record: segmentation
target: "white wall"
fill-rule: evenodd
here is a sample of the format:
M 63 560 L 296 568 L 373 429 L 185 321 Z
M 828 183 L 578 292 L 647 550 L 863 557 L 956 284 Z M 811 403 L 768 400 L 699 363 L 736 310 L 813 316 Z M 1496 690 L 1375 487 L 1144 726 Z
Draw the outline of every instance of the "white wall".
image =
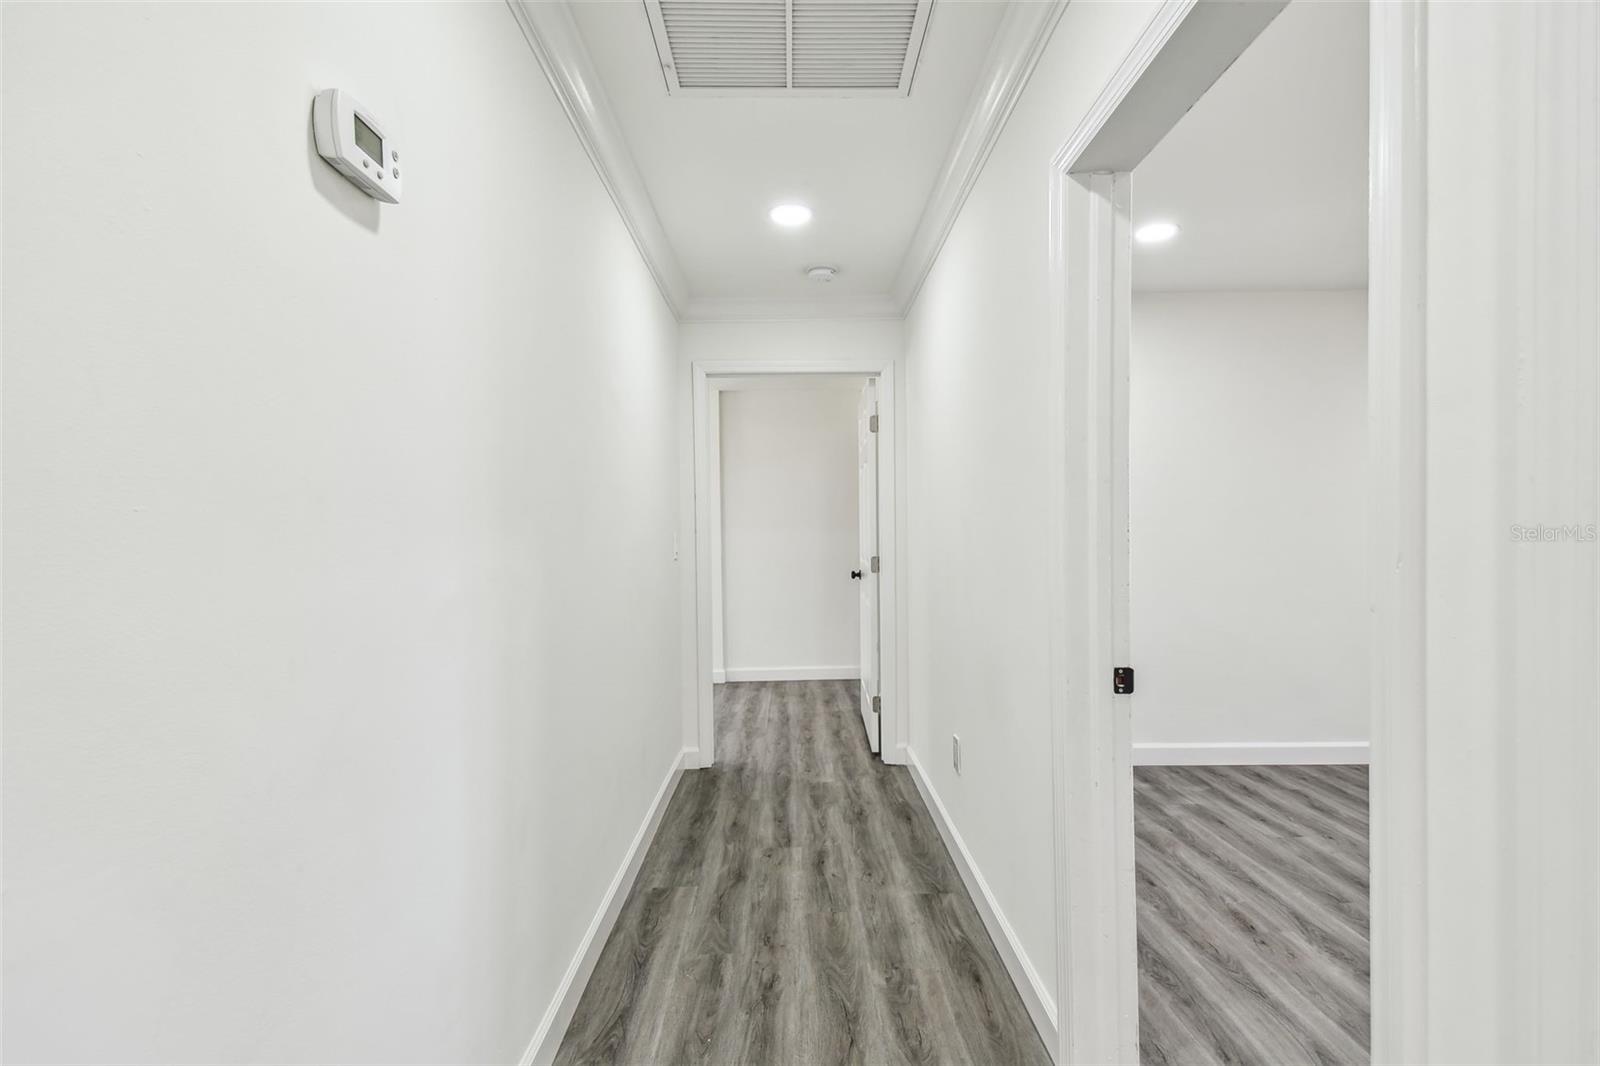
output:
M 1050 158 L 1071 132 L 1159 6 L 1149 2 L 1069 5 L 909 315 L 907 341 L 910 442 L 910 691 L 913 749 L 983 875 L 1053 1010 L 1056 980 L 1047 581 L 1048 470 L 1047 359 L 1049 355 L 1047 177 Z M 957 776 L 949 756 L 952 733 L 962 737 L 964 770 Z
M 1136 761 L 1213 761 L 1364 760 L 1370 706 L 1366 564 L 1366 302 L 1364 291 L 1136 294 L 1131 333 L 1130 515 L 1131 649 L 1139 680 L 1132 713 Z
M 513 1062 L 523 1053 L 681 742 L 676 707 L 680 615 L 674 562 L 677 330 L 506 6 L 495 4 L 260 5 L 254 4 L 5 5 L 4 568 L 5 1058 L 18 1062 Z M 404 133 L 406 203 L 379 208 L 330 170 L 310 147 L 309 102 L 317 89 L 348 87 Z
M 1423 512 L 1391 554 L 1375 553 L 1380 659 L 1375 692 L 1386 701 L 1374 725 L 1374 796 L 1386 806 L 1373 821 L 1374 1037 L 1378 1061 L 1489 1063 L 1600 1061 L 1600 662 L 1600 484 L 1600 234 L 1600 14 L 1593 5 L 1429 3 L 1412 9 L 1375 5 L 1379 30 L 1415 13 L 1426 18 L 1420 98 L 1406 114 L 1426 117 L 1426 134 L 1409 157 L 1375 152 L 1381 166 L 1417 164 L 1427 210 L 1403 210 L 1392 220 L 1418 235 L 1426 265 L 1411 288 L 1382 303 L 1380 282 L 1396 267 L 1394 248 L 1375 249 L 1372 299 L 1381 338 L 1391 310 L 1417 308 L 1421 330 L 1374 352 L 1373 379 L 1409 384 L 1395 399 L 1403 416 L 1378 453 L 1381 473 L 1397 452 L 1394 500 L 1379 496 L 1379 518 Z M 1405 43 L 1373 57 L 1380 75 Z M 1389 427 L 1386 389 L 1375 422 Z
M 802 361 L 899 359 L 902 354 L 905 324 L 895 319 L 869 319 L 820 318 L 816 319 L 732 321 L 689 321 L 680 325 L 680 352 L 686 371 L 690 363 L 705 361 L 755 361 L 776 363 Z
M 728 680 L 784 679 L 794 677 L 851 678 L 859 675 L 859 586 L 849 575 L 859 564 L 857 430 L 858 387 L 826 389 L 756 389 L 721 392 L 721 468 L 724 662 Z

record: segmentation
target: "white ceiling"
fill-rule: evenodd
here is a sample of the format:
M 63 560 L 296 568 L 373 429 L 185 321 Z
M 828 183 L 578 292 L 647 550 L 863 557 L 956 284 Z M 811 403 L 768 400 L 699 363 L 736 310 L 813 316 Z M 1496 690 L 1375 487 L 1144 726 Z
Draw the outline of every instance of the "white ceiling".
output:
M 935 1 L 909 97 L 809 98 L 668 96 L 643 1 L 586 0 L 572 5 L 578 28 L 694 298 L 846 302 L 886 297 L 966 109 L 1006 3 Z M 768 220 L 769 207 L 786 200 L 804 202 L 816 212 L 810 226 L 784 231 Z M 803 269 L 820 263 L 839 267 L 838 279 L 826 284 L 806 280 Z
M 1332 0 L 1294 0 L 1134 171 L 1131 192 L 1134 224 L 1162 218 L 1182 226 L 1181 235 L 1163 246 L 1135 246 L 1134 282 L 1139 290 L 1361 288 L 1367 283 L 1367 4 Z

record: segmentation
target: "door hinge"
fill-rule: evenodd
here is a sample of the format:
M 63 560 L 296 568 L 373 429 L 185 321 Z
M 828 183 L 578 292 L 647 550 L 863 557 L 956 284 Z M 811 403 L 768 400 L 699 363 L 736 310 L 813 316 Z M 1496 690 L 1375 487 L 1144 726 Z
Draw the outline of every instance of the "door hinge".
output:
M 880 569 L 880 562 L 878 556 L 874 555 L 870 561 L 870 568 L 872 573 L 878 573 Z
M 1114 694 L 1132 694 L 1135 689 L 1135 670 L 1131 667 L 1114 667 L 1113 676 L 1113 686 Z
M 872 414 L 869 419 L 869 431 L 876 434 L 879 430 L 878 414 Z
M 881 713 L 881 696 L 872 696 L 872 710 L 875 715 Z

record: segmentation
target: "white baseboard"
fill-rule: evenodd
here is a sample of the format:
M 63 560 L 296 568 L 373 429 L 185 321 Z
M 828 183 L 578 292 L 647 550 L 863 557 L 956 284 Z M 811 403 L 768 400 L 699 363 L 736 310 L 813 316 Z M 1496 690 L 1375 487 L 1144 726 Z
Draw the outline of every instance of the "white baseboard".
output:
M 1134 743 L 1133 748 L 1133 763 L 1137 766 L 1187 765 L 1276 765 L 1367 764 L 1370 760 L 1370 743 L 1357 741 L 1320 741 L 1316 742 L 1217 742 L 1164 744 L 1154 743 Z
M 1056 1005 L 1042 984 L 1040 977 L 990 890 L 913 749 L 907 748 L 906 755 L 913 779 L 958 869 L 972 899 L 1052 1059 L 1057 1051 Z
M 622 863 L 601 901 L 600 907 L 589 924 L 545 1014 L 519 1061 L 520 1066 L 544 1066 L 554 1059 L 589 978 L 637 875 L 639 868 L 685 765 L 687 752 L 680 752 L 673 761 L 663 782 L 647 811 L 643 822 L 624 855 Z
M 727 682 L 726 670 L 721 668 L 713 668 L 712 675 L 712 680 L 713 684 L 721 684 Z
M 729 667 L 724 670 L 724 680 L 728 682 L 830 680 L 857 680 L 860 676 L 859 665 L 843 666 L 744 667 L 740 668 Z

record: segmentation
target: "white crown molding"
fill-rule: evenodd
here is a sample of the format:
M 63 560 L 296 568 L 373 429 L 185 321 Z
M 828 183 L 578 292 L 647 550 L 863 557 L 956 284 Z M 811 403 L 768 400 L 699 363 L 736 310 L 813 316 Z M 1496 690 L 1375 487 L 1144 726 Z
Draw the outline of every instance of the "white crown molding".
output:
M 687 282 L 567 4 L 556 0 L 505 0 L 539 62 L 666 302 L 680 321 L 776 321 L 826 318 L 903 319 L 926 277 L 1060 17 L 1068 0 L 1044 0 L 1010 5 L 991 46 L 985 72 L 974 89 L 968 109 L 902 261 L 890 296 L 834 301 L 727 298 L 690 298 Z
M 734 298 L 697 298 L 688 302 L 679 318 L 685 322 L 760 321 L 785 321 L 827 319 L 901 319 L 903 315 L 898 304 L 886 297 L 867 297 L 847 300 L 817 300 Z
M 974 89 L 967 112 L 903 258 L 893 288 L 894 303 L 902 316 L 908 313 L 1046 45 L 1067 4 L 1067 0 L 1046 0 L 1011 5 L 998 29 L 988 57 L 986 71 Z
M 687 283 L 641 175 L 629 149 L 567 3 L 544 0 L 506 0 L 509 7 L 547 77 L 664 298 L 675 315 L 681 318 L 688 299 Z

